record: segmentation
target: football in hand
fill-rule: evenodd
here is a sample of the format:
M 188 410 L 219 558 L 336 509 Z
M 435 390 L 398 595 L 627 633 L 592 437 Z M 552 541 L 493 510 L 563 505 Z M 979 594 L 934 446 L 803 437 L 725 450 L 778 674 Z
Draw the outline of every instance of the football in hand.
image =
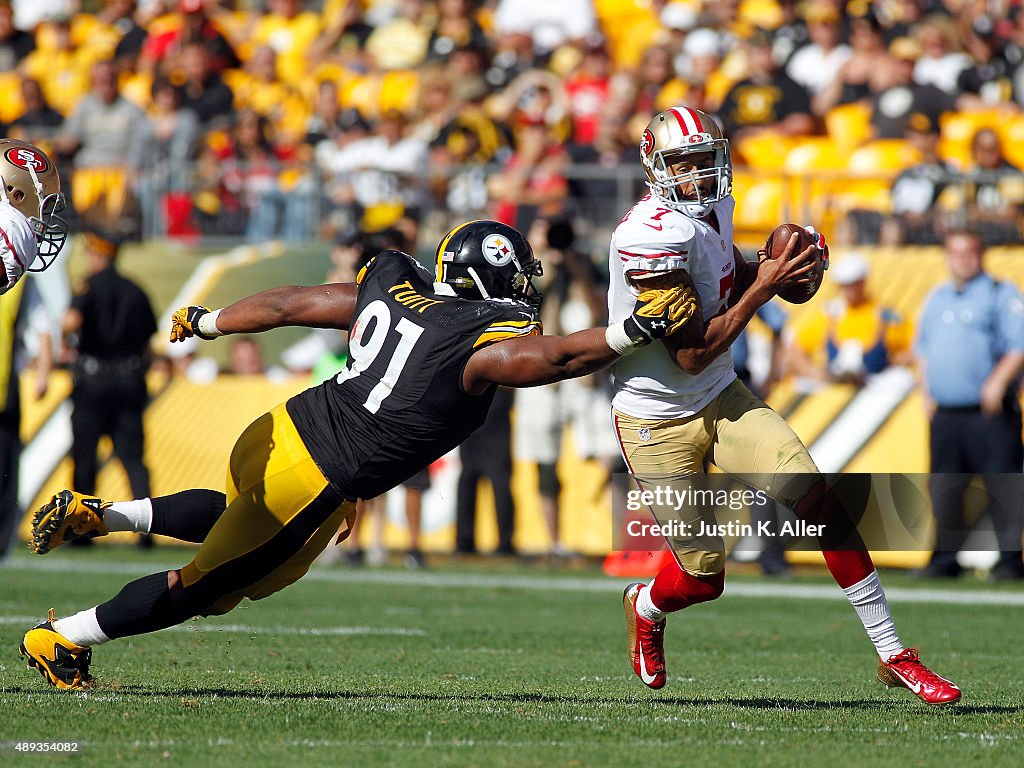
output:
M 817 237 L 807 232 L 802 226 L 790 222 L 777 227 L 768 238 L 764 248 L 758 255 L 772 259 L 779 258 L 783 253 L 794 231 L 799 235 L 799 241 L 791 258 L 797 258 L 807 247 L 816 243 Z M 818 291 L 822 283 L 825 269 L 824 252 L 815 248 L 815 265 L 809 275 L 777 292 L 779 297 L 792 304 L 803 304 L 810 300 Z

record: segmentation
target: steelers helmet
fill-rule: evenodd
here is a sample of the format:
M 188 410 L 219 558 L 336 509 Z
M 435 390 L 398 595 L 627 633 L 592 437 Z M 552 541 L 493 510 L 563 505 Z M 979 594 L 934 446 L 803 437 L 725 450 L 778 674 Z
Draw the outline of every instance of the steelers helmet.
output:
M 455 227 L 441 240 L 436 253 L 436 281 L 450 286 L 458 297 L 474 300 L 504 299 L 524 302 L 534 307 L 539 306 L 542 297 L 530 278 L 543 275 L 542 264 L 535 258 L 532 248 L 524 236 L 516 229 L 500 222 L 489 220 L 474 220 Z
M 45 152 L 29 142 L 0 137 L 0 200 L 10 204 L 27 218 L 37 240 L 37 255 L 42 264 L 36 268 L 29 267 L 28 271 L 40 272 L 47 268 L 56 258 L 68 237 L 68 225 L 59 215 L 65 208 L 64 198 L 60 191 L 60 182 L 56 168 Z
M 660 201 L 690 216 L 699 216 L 707 214 L 712 205 L 730 194 L 732 187 L 732 168 L 729 143 L 715 119 L 703 111 L 683 106 L 668 109 L 655 116 L 642 134 L 639 148 L 641 160 L 649 188 Z M 712 159 L 701 168 L 673 174 L 672 167 L 690 155 L 709 152 Z M 709 188 L 703 191 L 700 182 L 706 179 L 710 180 Z M 688 195 L 681 189 L 688 185 Z

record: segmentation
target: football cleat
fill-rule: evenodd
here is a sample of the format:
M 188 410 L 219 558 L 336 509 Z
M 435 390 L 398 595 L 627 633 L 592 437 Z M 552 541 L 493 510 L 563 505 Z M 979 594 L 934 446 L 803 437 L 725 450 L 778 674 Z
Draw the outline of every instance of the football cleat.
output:
M 891 657 L 886 661 L 879 660 L 877 674 L 878 680 L 890 687 L 906 687 L 927 704 L 934 705 L 953 704 L 961 698 L 962 692 L 956 684 L 929 670 L 919 659 L 918 650 L 911 648 Z
M 655 623 L 637 614 L 635 603 L 643 583 L 633 583 L 626 587 L 623 596 L 623 605 L 626 617 L 628 652 L 634 671 L 649 688 L 659 689 L 665 686 L 667 678 L 664 657 L 664 632 L 666 624 L 665 618 Z
M 47 620 L 37 625 L 27 632 L 20 647 L 20 654 L 26 658 L 29 667 L 37 669 L 47 682 L 58 689 L 73 690 L 91 687 L 93 680 L 88 671 L 91 660 L 91 649 L 78 646 L 66 639 L 53 629 L 54 611 L 50 609 Z
M 109 507 L 111 503 L 68 490 L 63 490 L 55 495 L 34 513 L 32 523 L 32 540 L 30 547 L 35 554 L 44 554 L 61 545 L 77 539 L 107 535 L 108 531 L 103 519 L 103 510 Z

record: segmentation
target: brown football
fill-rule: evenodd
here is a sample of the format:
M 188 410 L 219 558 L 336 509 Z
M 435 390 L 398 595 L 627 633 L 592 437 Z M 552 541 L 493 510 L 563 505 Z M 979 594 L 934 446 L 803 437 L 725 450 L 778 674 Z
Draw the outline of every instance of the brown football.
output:
M 825 269 L 822 251 L 816 250 L 816 262 L 814 270 L 805 278 L 779 291 L 778 296 L 789 303 L 796 304 L 806 303 L 817 293 L 822 283 Z M 815 243 L 815 238 L 806 232 L 802 226 L 790 222 L 777 227 L 769 237 L 761 254 L 773 259 L 782 255 L 794 231 L 799 234 L 800 239 L 792 257 L 795 257 L 806 248 Z

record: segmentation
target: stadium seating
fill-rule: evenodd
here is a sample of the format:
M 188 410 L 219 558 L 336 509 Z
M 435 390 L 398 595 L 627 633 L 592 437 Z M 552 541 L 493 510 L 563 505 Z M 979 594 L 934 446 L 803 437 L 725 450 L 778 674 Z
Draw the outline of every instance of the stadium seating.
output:
M 870 107 L 860 102 L 854 102 L 833 107 L 825 116 L 824 120 L 827 134 L 842 151 L 849 151 L 870 139 L 872 135 L 872 129 L 870 123 Z

